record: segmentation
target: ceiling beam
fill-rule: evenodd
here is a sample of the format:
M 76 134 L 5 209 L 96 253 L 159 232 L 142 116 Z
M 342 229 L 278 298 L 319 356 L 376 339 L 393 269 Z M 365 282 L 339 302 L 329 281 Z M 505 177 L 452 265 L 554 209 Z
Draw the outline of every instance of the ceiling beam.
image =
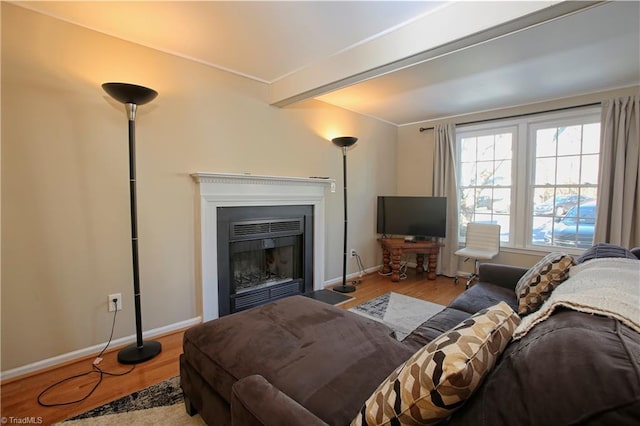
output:
M 511 34 L 605 3 L 601 1 L 565 1 L 561 2 L 461 2 L 449 3 L 415 20 L 402 28 L 332 56 L 314 66 L 305 68 L 270 84 L 270 104 L 279 107 L 284 107 L 368 80 Z

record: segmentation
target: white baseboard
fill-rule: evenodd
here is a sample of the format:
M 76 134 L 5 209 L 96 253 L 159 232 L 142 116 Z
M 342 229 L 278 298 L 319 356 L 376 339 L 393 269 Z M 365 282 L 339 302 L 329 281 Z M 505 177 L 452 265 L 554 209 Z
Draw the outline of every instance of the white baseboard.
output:
M 331 279 L 324 282 L 324 287 L 340 283 L 342 282 L 342 276 L 335 278 Z M 377 272 L 383 265 L 377 265 L 365 269 L 363 274 L 368 274 L 373 272 Z M 355 273 L 347 274 L 346 278 L 348 282 L 360 278 L 360 271 Z
M 32 363 L 6 371 L 0 372 L 0 381 L 3 381 L 55 366 L 59 364 L 89 356 L 100 352 L 106 344 L 106 342 L 95 345 Z M 151 338 L 196 325 L 202 322 L 201 316 L 161 327 L 143 332 L 143 338 Z M 130 335 L 111 341 L 110 347 L 116 347 L 125 345 L 136 341 L 136 335 Z

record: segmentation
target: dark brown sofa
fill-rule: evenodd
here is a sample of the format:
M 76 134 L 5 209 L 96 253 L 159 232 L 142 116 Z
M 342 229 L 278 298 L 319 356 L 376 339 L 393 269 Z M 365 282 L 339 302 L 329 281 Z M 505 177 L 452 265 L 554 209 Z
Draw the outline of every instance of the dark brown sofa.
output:
M 482 264 L 480 268 L 480 281 L 453 301 L 447 308 L 420 326 L 402 342 L 397 342 L 387 327 L 342 309 L 300 296 L 291 297 L 199 325 L 187 331 L 184 337 L 184 353 L 180 358 L 181 380 L 188 412 L 198 412 L 208 425 L 348 425 L 377 386 L 397 367 L 428 342 L 478 311 L 503 301 L 516 308 L 515 284 L 527 269 L 495 264 Z M 561 309 L 520 340 L 511 343 L 476 393 L 446 421 L 451 425 L 564 425 L 575 424 L 598 425 L 612 424 L 623 425 L 640 424 L 640 335 L 614 319 Z

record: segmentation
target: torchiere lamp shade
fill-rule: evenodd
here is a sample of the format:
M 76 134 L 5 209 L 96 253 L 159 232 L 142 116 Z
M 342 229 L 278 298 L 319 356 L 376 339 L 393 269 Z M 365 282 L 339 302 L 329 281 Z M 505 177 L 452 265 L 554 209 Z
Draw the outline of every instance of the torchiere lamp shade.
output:
M 143 105 L 151 101 L 157 97 L 158 92 L 152 89 L 146 87 L 127 83 L 110 82 L 102 84 L 102 88 L 106 91 L 105 92 L 118 101 L 124 104 L 128 104 Z
M 332 139 L 332 142 L 336 145 L 340 147 L 349 147 L 355 144 L 358 139 L 355 137 L 349 136 L 345 136 L 343 137 L 339 137 Z

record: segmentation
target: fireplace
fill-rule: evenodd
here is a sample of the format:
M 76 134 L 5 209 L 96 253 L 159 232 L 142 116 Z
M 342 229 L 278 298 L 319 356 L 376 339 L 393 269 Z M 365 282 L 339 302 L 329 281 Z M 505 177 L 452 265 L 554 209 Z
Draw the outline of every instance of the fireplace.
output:
M 200 303 L 203 322 L 220 317 L 219 288 L 223 283 L 218 268 L 218 239 L 222 234 L 218 229 L 218 209 L 227 207 L 306 206 L 312 210 L 312 223 L 305 222 L 305 226 L 310 226 L 313 235 L 311 248 L 305 248 L 305 256 L 311 256 L 312 272 L 305 275 L 305 280 L 310 279 L 313 290 L 318 290 L 324 287 L 325 241 L 325 203 L 329 192 L 335 193 L 335 180 L 322 178 L 288 177 L 242 174 L 218 173 L 195 173 L 191 175 L 198 186 L 196 201 L 196 256 L 197 280 L 200 285 L 197 298 Z M 249 221 L 253 219 L 243 219 Z
M 313 207 L 303 206 L 217 207 L 218 247 L 218 300 L 220 317 L 288 296 L 312 291 L 313 257 Z

